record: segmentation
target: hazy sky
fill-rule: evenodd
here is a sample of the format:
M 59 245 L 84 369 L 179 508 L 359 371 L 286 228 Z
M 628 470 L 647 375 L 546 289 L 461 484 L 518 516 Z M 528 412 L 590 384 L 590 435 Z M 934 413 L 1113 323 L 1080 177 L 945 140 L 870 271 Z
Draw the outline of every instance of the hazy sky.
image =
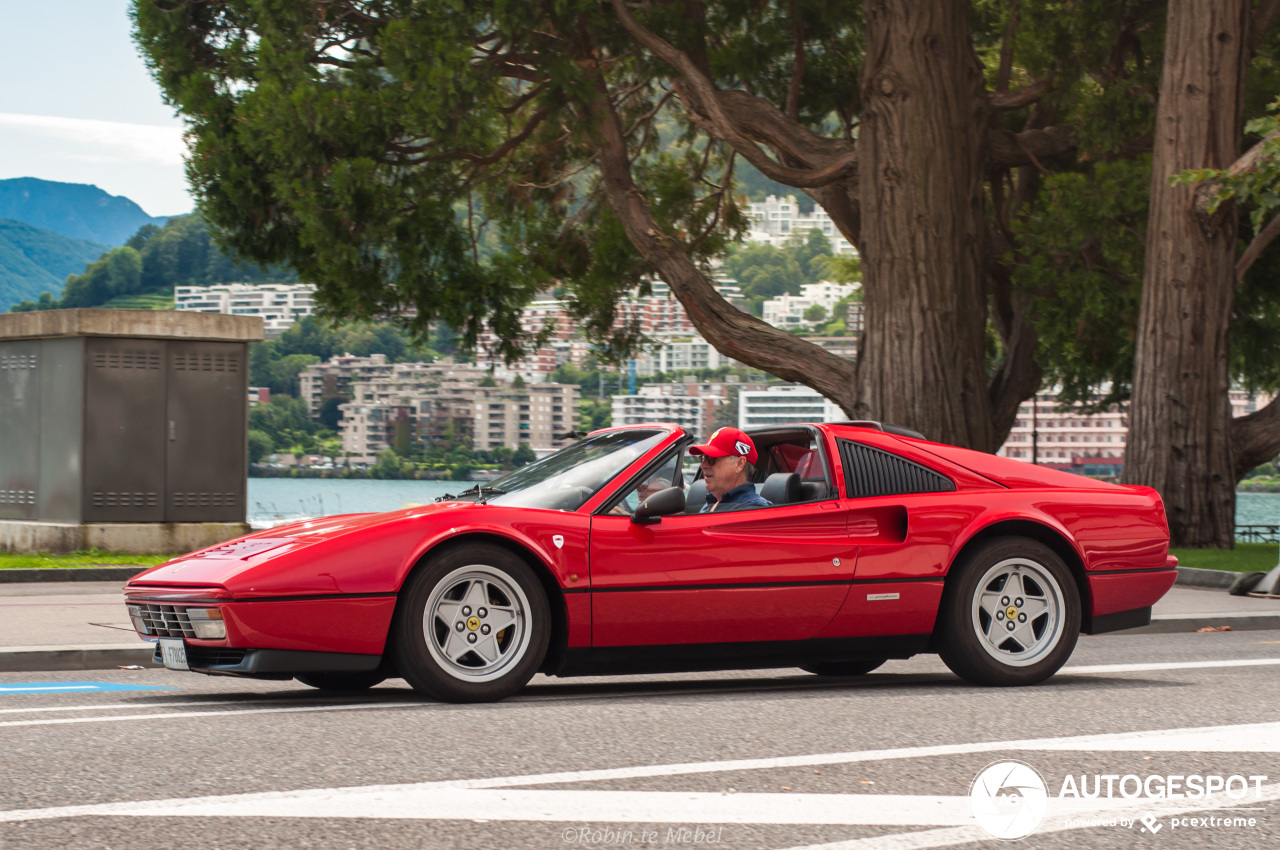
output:
M 27 176 L 62 182 L 94 184 L 114 195 L 126 195 L 151 215 L 172 215 L 190 212 L 193 206 L 183 171 L 182 123 L 164 103 L 130 36 L 129 0 L 0 0 L 7 37 L 0 61 L 0 179 Z

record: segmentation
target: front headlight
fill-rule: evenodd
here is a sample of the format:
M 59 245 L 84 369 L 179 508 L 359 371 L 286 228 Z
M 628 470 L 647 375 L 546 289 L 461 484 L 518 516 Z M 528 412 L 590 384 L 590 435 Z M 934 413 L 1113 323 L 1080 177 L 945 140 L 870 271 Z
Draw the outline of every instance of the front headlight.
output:
M 220 609 L 214 608 L 187 608 L 186 611 L 197 638 L 204 639 L 224 639 L 226 635 L 226 630 Z
M 142 618 L 140 606 L 130 605 L 128 607 L 130 618 L 135 628 L 140 634 L 145 635 L 150 634 L 144 619 Z

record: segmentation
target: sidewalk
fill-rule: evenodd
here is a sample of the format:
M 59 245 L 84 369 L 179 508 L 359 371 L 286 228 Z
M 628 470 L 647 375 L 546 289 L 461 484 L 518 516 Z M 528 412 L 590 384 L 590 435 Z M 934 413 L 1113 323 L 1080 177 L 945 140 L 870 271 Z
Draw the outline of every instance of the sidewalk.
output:
M 129 622 L 121 593 L 122 582 L 78 582 L 0 583 L 0 672 L 109 669 L 132 663 L 150 667 L 153 645 L 138 638 Z M 1152 623 L 1146 627 L 1113 633 L 1121 635 L 1153 633 L 1193 632 L 1200 628 L 1229 626 L 1233 631 L 1280 629 L 1280 600 L 1228 596 L 1225 590 L 1175 586 L 1154 608 Z

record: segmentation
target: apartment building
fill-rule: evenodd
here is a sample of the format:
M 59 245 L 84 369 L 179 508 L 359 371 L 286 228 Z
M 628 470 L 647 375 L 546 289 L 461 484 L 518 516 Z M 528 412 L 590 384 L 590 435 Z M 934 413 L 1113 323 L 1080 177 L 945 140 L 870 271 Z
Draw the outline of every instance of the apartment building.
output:
M 699 382 L 690 377 L 681 382 L 643 385 L 634 395 L 616 395 L 612 397 L 612 425 L 634 425 L 649 422 L 671 422 L 679 425 L 699 439 L 704 439 L 714 431 L 714 416 L 719 407 L 728 403 L 742 389 L 753 390 L 763 389 L 763 384 L 742 384 L 733 379 L 722 382 Z
M 375 354 L 365 357 L 344 354 L 307 367 L 299 374 L 300 396 L 308 405 L 309 414 L 313 419 L 319 416 L 321 407 L 326 399 L 337 397 L 348 401 L 353 399 L 353 384 L 388 379 L 394 382 L 434 385 L 448 379 L 478 381 L 486 375 L 485 369 L 465 364 L 458 364 L 448 357 L 429 363 L 418 362 L 390 363 L 385 354 Z
M 860 288 L 860 284 L 844 284 L 827 281 L 802 285 L 800 295 L 785 295 L 763 301 L 762 318 L 767 323 L 783 329 L 802 329 L 830 321 L 836 305 L 839 301 L 851 295 Z M 849 303 L 849 317 L 846 321 L 846 329 L 853 333 L 862 331 L 862 303 Z M 805 318 L 804 313 L 816 305 L 824 309 L 824 318 L 816 323 Z M 856 325 L 856 331 L 850 328 L 850 324 Z
M 816 228 L 830 240 L 835 254 L 839 256 L 856 255 L 857 251 L 840 232 L 823 208 L 815 204 L 811 212 L 807 214 L 801 212 L 794 194 L 781 198 L 770 195 L 762 202 L 754 202 L 749 205 L 748 216 L 753 224 L 746 237 L 753 241 L 766 243 L 783 248 L 792 237 L 798 234 L 804 236 Z
M 825 422 L 844 421 L 849 418 L 840 407 L 811 388 L 796 384 L 783 384 L 757 390 L 744 390 L 739 393 L 738 428 L 743 429 L 801 422 Z
M 1059 409 L 1058 396 L 1059 390 L 1055 388 L 1037 393 L 1036 397 L 1021 404 L 1013 427 L 997 454 L 1021 460 L 1070 470 L 1097 477 L 1118 477 L 1121 471 L 1127 443 L 1127 413 L 1120 407 L 1114 406 L 1105 411 L 1090 413 L 1078 402 L 1065 411 Z M 1251 396 L 1243 390 L 1232 390 L 1229 394 L 1233 416 L 1238 417 L 1253 412 L 1270 401 L 1266 396 Z
M 540 455 L 560 447 L 564 436 L 574 430 L 578 389 L 576 385 L 549 383 L 527 383 L 524 387 L 507 386 L 497 387 L 477 387 L 474 399 L 474 449 L 489 450 L 501 446 L 514 447 L 526 442 Z
M 237 315 L 259 316 L 264 319 L 265 334 L 268 338 L 277 337 L 304 316 L 314 315 L 314 297 L 315 287 L 309 284 L 248 284 L 233 283 L 207 286 L 176 286 L 174 292 L 176 310 Z

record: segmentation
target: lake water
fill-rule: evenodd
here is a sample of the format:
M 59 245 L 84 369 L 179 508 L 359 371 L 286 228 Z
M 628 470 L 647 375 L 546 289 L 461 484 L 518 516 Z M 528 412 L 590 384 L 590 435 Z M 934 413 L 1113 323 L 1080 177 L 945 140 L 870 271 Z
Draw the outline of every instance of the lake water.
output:
M 335 479 L 249 478 L 248 483 L 249 522 L 264 522 L 277 517 L 330 515 L 342 513 L 379 512 L 428 503 L 446 493 L 456 493 L 474 486 L 473 482 Z M 1236 525 L 1268 524 L 1280 525 L 1280 493 L 1239 493 L 1237 497 Z

